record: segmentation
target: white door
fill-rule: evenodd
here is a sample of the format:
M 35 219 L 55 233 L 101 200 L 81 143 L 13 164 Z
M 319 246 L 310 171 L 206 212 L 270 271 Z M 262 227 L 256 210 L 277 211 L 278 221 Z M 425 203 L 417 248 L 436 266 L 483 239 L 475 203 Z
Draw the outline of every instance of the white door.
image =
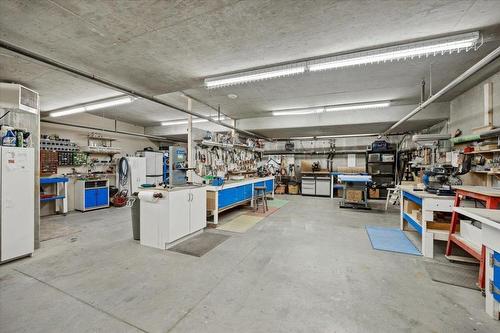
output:
M 189 234 L 190 232 L 189 216 L 190 214 L 190 191 L 186 189 L 181 190 L 173 191 L 169 192 L 170 203 L 169 206 L 170 210 L 169 215 L 170 216 L 169 223 L 169 230 L 167 240 L 168 244 Z
M 163 174 L 163 153 L 155 153 L 155 161 L 156 175 L 158 176 L 162 176 Z
M 156 153 L 154 152 L 146 152 L 148 151 L 144 152 L 144 155 L 146 159 L 146 175 L 151 176 L 157 175 L 156 174 Z
M 130 172 L 129 176 L 130 188 L 131 193 L 138 192 L 141 185 L 146 183 L 146 157 L 128 157 L 129 163 Z
M 34 202 L 35 198 L 34 193 L 34 148 L 1 147 L 1 201 L 0 218 L 1 228 L 0 232 L 1 236 L 0 259 L 2 261 L 30 254 L 34 251 Z
M 197 231 L 206 227 L 206 190 L 203 186 L 202 188 L 197 188 L 191 189 L 190 215 L 190 233 Z

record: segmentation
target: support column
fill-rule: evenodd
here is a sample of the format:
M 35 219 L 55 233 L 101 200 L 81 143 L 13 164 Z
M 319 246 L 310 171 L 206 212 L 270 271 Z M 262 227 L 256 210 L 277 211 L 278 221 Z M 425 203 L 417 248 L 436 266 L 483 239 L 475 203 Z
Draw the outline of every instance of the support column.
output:
M 193 115 L 189 114 L 188 119 L 188 123 L 187 130 L 188 134 L 187 145 L 187 152 L 188 152 L 187 156 L 188 168 L 190 169 L 194 167 L 194 160 L 193 147 L 192 126 L 192 116 Z M 187 100 L 187 110 L 190 111 L 192 110 L 192 99 L 188 97 Z M 193 180 L 192 174 L 193 170 L 188 170 L 187 173 L 188 178 L 188 182 L 192 182 Z

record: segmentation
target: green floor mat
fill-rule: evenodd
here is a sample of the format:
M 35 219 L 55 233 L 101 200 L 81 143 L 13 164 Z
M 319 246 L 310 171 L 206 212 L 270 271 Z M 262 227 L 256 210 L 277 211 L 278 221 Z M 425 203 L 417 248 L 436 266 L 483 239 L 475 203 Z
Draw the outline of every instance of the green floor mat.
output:
M 273 207 L 280 208 L 287 204 L 290 201 L 286 200 L 278 199 L 274 199 L 272 200 L 268 200 L 268 205 L 269 207 Z
M 234 232 L 243 233 L 247 231 L 264 218 L 265 217 L 259 216 L 241 215 L 229 222 L 223 224 L 217 227 L 218 230 L 221 230 Z

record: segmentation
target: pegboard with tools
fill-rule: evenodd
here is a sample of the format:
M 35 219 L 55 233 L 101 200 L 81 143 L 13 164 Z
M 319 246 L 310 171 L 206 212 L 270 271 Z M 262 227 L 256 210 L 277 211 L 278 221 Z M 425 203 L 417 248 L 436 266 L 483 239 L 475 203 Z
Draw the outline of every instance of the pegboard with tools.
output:
M 257 172 L 257 164 L 262 158 L 260 152 L 238 147 L 208 146 L 201 145 L 195 146 L 196 173 L 200 176 L 210 176 L 225 177 L 232 174 L 248 174 Z

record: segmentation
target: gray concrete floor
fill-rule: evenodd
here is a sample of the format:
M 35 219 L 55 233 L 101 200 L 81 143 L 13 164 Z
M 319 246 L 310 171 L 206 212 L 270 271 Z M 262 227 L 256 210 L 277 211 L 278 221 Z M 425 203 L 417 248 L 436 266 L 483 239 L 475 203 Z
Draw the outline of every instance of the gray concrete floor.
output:
M 0 266 L 0 332 L 336 332 L 499 332 L 500 325 L 484 313 L 484 299 L 478 291 L 432 282 L 422 265 L 425 258 L 373 250 L 363 226 L 368 225 L 398 226 L 398 212 L 340 210 L 336 199 L 289 196 L 291 202 L 244 234 L 236 234 L 201 258 L 143 247 L 131 239 L 130 213 L 127 208 L 111 209 L 52 217 L 48 220 L 75 226 L 80 232 L 43 242 L 33 257 Z

